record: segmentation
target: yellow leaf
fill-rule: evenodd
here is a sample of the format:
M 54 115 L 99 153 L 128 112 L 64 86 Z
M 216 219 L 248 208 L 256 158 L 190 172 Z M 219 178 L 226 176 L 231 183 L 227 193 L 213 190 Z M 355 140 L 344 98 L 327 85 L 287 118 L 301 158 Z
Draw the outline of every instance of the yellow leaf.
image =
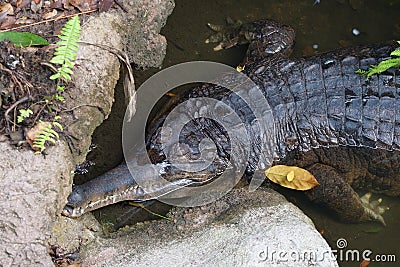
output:
M 298 190 L 308 190 L 314 187 L 319 184 L 318 182 L 312 174 L 306 170 L 298 167 L 293 166 L 279 165 L 275 165 L 265 171 L 265 175 L 273 182 L 278 184 L 284 187 L 293 189 Z

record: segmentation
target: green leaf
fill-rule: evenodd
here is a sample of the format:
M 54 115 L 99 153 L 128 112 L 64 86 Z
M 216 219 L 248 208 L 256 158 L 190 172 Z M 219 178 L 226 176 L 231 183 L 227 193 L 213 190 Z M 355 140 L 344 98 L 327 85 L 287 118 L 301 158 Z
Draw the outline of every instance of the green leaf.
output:
M 394 51 L 389 55 L 394 56 L 400 56 L 400 50 L 396 50 Z
M 58 64 L 62 65 L 57 69 L 57 73 L 51 76 L 50 79 L 58 79 L 60 78 L 66 81 L 71 80 L 71 76 L 73 73 L 72 69 L 76 63 L 72 62 L 76 59 L 78 47 L 78 42 L 80 35 L 81 28 L 80 25 L 79 17 L 76 15 L 65 24 L 61 31 L 60 39 L 57 43 L 58 47 L 54 53 L 54 57 L 50 60 L 50 63 Z
M 63 128 L 61 124 L 55 121 L 54 120 L 53 125 L 57 127 L 62 131 L 63 131 Z
M 0 41 L 2 41 L 6 39 L 12 42 L 15 46 L 19 48 L 21 47 L 32 46 L 36 46 L 47 45 L 49 44 L 47 40 L 38 35 L 30 33 L 31 32 L 15 32 L 11 31 L 9 32 L 1 32 L 0 35 Z
M 17 123 L 21 123 L 24 119 L 29 117 L 32 113 L 33 115 L 33 111 L 28 108 L 27 110 L 21 109 L 19 111 L 20 115 L 17 116 Z

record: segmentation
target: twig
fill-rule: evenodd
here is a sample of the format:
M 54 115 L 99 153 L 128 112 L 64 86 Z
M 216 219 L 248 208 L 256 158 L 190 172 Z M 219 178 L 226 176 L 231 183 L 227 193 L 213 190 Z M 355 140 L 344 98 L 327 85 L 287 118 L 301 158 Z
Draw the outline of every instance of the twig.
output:
M 58 20 L 72 17 L 76 15 L 81 15 L 91 13 L 97 11 L 97 9 L 94 9 L 69 15 L 59 16 L 60 17 L 45 20 L 29 24 L 16 27 L 8 29 L 2 30 L 0 30 L 0 32 L 5 32 L 13 30 L 21 29 L 37 25 Z
M 134 80 L 133 71 L 129 61 L 128 55 L 122 51 L 113 47 L 106 45 L 99 44 L 83 41 L 79 41 L 78 44 L 91 45 L 103 49 L 115 55 L 123 65 L 123 70 L 127 72 L 125 72 L 125 76 L 123 81 L 125 98 L 127 101 L 128 107 L 127 105 L 128 113 L 128 123 L 136 112 L 135 106 L 129 105 L 132 99 L 136 99 L 136 93 L 134 85 Z
M 122 3 L 119 2 L 121 1 L 115 0 L 114 1 L 114 3 L 120 7 L 123 11 L 127 13 L 128 12 L 126 8 L 124 7 Z
M 47 105 L 47 103 L 43 105 L 42 106 L 38 112 L 33 122 L 33 124 L 35 124 L 39 117 L 41 113 Z
M 21 91 L 21 93 L 24 93 L 23 87 L 21 83 L 17 77 L 15 76 L 11 70 L 5 67 L 4 66 L 4 65 L 0 63 L 0 70 L 2 70 L 10 74 L 10 75 L 12 79 L 18 86 Z

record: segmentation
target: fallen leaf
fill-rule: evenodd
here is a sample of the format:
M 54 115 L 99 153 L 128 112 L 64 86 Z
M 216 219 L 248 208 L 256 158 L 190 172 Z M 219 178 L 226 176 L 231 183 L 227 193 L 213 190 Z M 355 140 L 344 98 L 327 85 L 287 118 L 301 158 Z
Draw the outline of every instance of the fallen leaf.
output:
M 28 6 L 29 5 L 31 1 L 29 0 L 18 0 L 16 4 L 16 8 L 17 7 L 15 11 L 17 13 L 21 10 Z
M 13 15 L 14 13 L 13 7 L 8 3 L 3 3 L 5 4 L 0 4 L 0 24 L 2 24 L 4 20 L 6 20 L 8 16 L 9 15 Z
M 105 12 L 109 10 L 114 2 L 114 0 L 104 0 L 100 1 L 99 11 L 101 12 Z
M 54 10 L 47 12 L 42 15 L 42 18 L 46 20 L 49 19 L 50 19 L 56 16 L 58 13 L 56 9 L 52 9 Z
M 275 165 L 265 171 L 265 174 L 269 180 L 280 185 L 284 187 L 293 189 L 298 190 L 308 190 L 314 187 L 319 184 L 318 182 L 312 174 L 306 170 L 295 166 Z
M 19 25 L 22 24 L 28 24 L 36 22 L 32 19 L 30 19 L 26 17 L 22 17 L 18 19 L 15 22 L 15 24 Z
M 6 16 L 1 22 L 0 30 L 1 29 L 6 29 L 10 28 L 14 25 L 16 21 L 15 16 Z
M 7 15 L 14 15 L 14 10 L 11 4 L 9 3 L 2 3 L 4 4 L 0 4 L 0 16 L 1 18 L 4 14 Z
M 29 144 L 34 151 L 38 151 L 39 149 L 38 147 L 34 146 L 34 141 L 35 139 L 43 130 L 44 129 L 49 127 L 49 124 L 51 127 L 51 123 L 49 122 L 40 122 L 42 123 L 38 123 L 33 127 L 28 130 L 25 130 L 25 133 L 26 139 Z
M 60 0 L 56 1 L 54 3 L 50 4 L 49 8 L 56 9 L 62 9 L 63 7 L 62 1 Z
M 42 1 L 38 0 L 40 1 L 32 1 L 31 4 L 31 9 L 33 13 L 37 13 L 37 11 L 39 11 L 42 7 L 43 4 Z
M 96 9 L 98 6 L 98 1 L 94 0 L 68 0 L 68 3 L 73 6 L 79 9 L 80 12 L 88 11 L 94 9 Z
M 15 47 L 21 47 L 39 45 L 48 45 L 48 44 L 47 40 L 46 40 L 40 36 L 33 34 L 29 32 L 15 32 L 11 31 L 9 32 L 1 32 L 0 35 L 0 41 L 2 41 L 6 39 L 10 41 L 14 44 Z

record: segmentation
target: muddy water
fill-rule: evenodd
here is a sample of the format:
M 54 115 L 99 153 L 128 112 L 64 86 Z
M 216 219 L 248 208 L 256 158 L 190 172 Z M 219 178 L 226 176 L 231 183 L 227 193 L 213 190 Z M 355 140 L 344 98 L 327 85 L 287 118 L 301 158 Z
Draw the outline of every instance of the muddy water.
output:
M 400 39 L 400 1 L 371 1 L 351 0 L 333 1 L 323 0 L 318 4 L 314 4 L 314 0 L 299 1 L 235 0 L 202 0 L 176 0 L 176 7 L 167 24 L 162 31 L 168 40 L 167 54 L 163 68 L 182 62 L 197 60 L 210 60 L 236 66 L 241 60 L 245 51 L 245 47 L 234 48 L 226 51 L 214 52 L 211 45 L 203 43 L 211 31 L 205 26 L 208 21 L 217 24 L 224 24 L 226 16 L 245 21 L 250 21 L 262 18 L 271 18 L 291 25 L 296 31 L 297 35 L 295 49 L 292 56 L 307 55 L 356 44 L 364 44 L 392 39 Z M 340 237 L 346 239 L 348 246 L 338 250 L 340 266 L 359 266 L 359 262 L 351 261 L 351 257 L 346 261 L 346 252 L 350 249 L 359 250 L 360 255 L 364 249 L 370 249 L 374 254 L 395 254 L 398 263 L 374 262 L 369 266 L 400 266 L 400 234 L 398 229 L 400 221 L 400 203 L 399 199 L 382 196 L 385 203 L 391 208 L 385 216 L 387 227 L 383 228 L 376 224 L 372 223 L 353 225 L 343 224 L 338 222 L 323 210 L 312 205 L 305 201 L 289 197 L 309 215 L 331 245 L 333 249 L 337 249 L 336 242 Z M 96 134 L 96 141 L 99 145 L 97 162 L 99 167 L 90 174 L 94 176 L 119 163 L 122 158 L 121 148 L 114 145 L 119 143 L 120 137 L 119 129 L 123 114 L 123 106 L 122 101 L 117 101 L 112 117 Z M 114 226 L 120 226 L 125 223 L 132 222 L 132 218 L 143 218 L 145 213 L 139 214 L 133 213 L 131 209 L 125 205 L 119 205 L 97 211 L 97 216 L 103 221 L 113 222 Z M 137 74 L 136 81 L 138 85 L 158 70 L 150 70 Z M 115 156 L 107 155 L 103 164 L 100 158 L 103 150 Z M 359 32 L 358 36 L 352 33 Z

